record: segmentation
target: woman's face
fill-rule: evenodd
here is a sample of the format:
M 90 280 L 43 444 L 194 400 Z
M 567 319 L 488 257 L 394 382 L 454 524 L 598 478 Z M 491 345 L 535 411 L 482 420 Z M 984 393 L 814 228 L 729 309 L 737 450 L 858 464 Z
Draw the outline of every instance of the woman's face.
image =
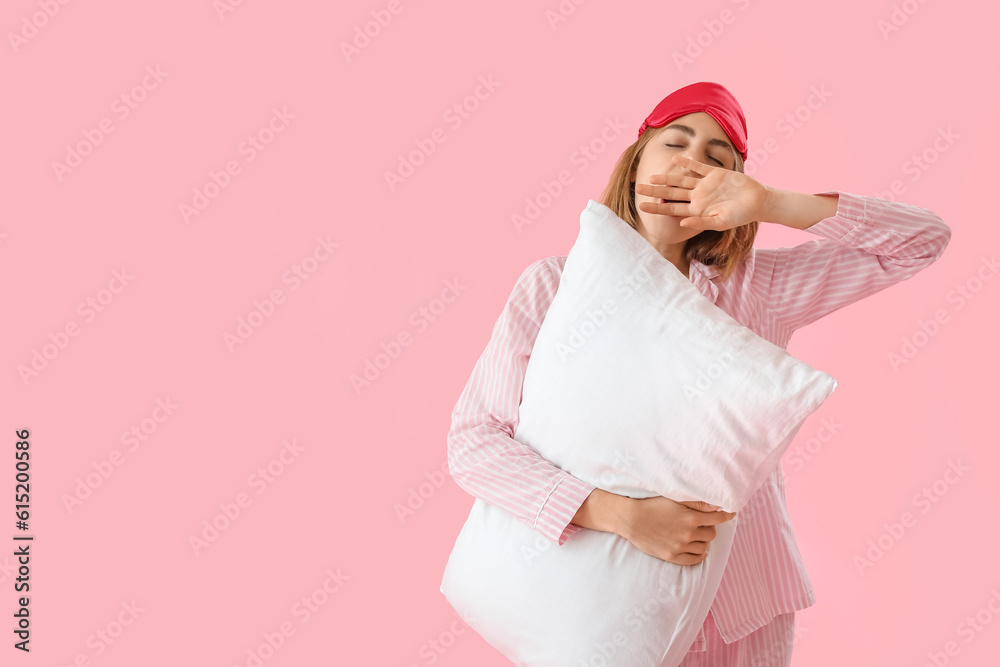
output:
M 671 161 L 674 155 L 683 155 L 706 164 L 732 170 L 735 166 L 734 149 L 724 130 L 712 116 L 704 112 L 696 112 L 673 119 L 665 127 L 646 129 L 658 132 L 644 147 L 637 166 L 632 176 L 632 186 L 641 227 L 659 243 L 680 243 L 698 234 L 701 230 L 680 227 L 679 223 L 683 216 L 660 215 L 643 211 L 638 205 L 642 202 L 661 202 L 659 198 L 634 193 L 635 183 L 648 183 L 650 174 L 681 174 L 685 171 Z

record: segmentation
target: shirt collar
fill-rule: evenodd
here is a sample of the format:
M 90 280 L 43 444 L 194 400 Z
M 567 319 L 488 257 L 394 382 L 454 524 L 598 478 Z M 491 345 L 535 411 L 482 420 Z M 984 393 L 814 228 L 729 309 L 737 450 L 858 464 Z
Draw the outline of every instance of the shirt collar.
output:
M 718 301 L 718 288 L 713 279 L 720 275 L 720 270 L 716 266 L 706 265 L 695 259 L 691 258 L 689 262 L 689 272 L 692 283 L 714 304 Z

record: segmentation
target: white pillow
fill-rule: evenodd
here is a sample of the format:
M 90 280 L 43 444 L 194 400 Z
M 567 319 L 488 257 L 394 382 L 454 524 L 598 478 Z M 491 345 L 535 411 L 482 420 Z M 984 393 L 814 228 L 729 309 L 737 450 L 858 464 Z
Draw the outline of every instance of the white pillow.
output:
M 564 470 L 594 486 L 636 499 L 660 495 L 679 501 L 704 501 L 737 513 L 773 471 L 806 418 L 834 391 L 837 381 L 755 334 L 705 298 L 687 277 L 609 208 L 591 199 L 580 216 L 580 235 L 568 254 L 555 297 L 541 325 L 527 365 L 515 437 Z M 448 560 L 440 590 L 468 625 L 517 665 L 531 667 L 582 667 L 587 666 L 674 667 L 685 657 L 707 615 L 723 573 L 739 517 L 718 525 L 706 559 L 697 565 L 679 565 L 647 555 L 617 533 L 581 530 L 558 547 L 504 510 L 477 499 Z

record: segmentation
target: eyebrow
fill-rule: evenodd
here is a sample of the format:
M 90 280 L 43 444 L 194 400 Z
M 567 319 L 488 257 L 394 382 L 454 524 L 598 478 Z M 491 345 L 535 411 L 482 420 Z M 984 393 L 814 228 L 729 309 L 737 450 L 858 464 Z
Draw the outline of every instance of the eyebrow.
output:
M 695 136 L 695 132 L 691 127 L 680 124 L 672 124 L 664 128 L 664 132 L 668 129 L 677 129 L 691 136 Z M 735 153 L 735 150 L 729 142 L 720 139 L 712 138 L 708 142 L 711 147 L 711 145 L 720 146 L 728 149 Z

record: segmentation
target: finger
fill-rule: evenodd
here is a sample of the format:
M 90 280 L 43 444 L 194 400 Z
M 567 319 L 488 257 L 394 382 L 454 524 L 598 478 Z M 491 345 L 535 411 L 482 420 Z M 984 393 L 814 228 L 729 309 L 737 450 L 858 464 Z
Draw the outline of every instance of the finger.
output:
M 693 541 L 684 546 L 685 552 L 694 555 L 701 555 L 707 552 L 709 545 L 709 541 Z
M 719 506 L 702 501 L 701 501 L 687 505 L 693 509 L 694 509 L 703 513 L 710 514 L 714 514 L 720 509 Z
M 637 183 L 635 189 L 637 194 L 669 200 L 689 202 L 691 195 L 691 190 L 679 187 L 663 185 L 654 185 L 643 183 Z
M 664 174 L 657 173 L 649 175 L 649 182 L 655 184 L 662 184 L 691 189 L 695 188 L 700 181 L 700 177 L 678 173 Z
M 694 217 L 687 217 L 680 221 L 678 225 L 687 228 L 703 230 L 710 229 L 721 229 L 721 225 L 712 217 L 692 216 Z
M 684 553 L 674 556 L 669 562 L 681 565 L 696 565 L 701 563 L 705 559 L 705 555 L 697 555 Z
M 672 158 L 674 162 L 684 168 L 703 176 L 715 167 L 702 163 L 687 156 L 676 155 Z
M 639 210 L 649 213 L 677 217 L 682 217 L 690 215 L 690 203 L 672 203 L 650 202 L 640 202 L 638 205 Z
M 715 538 L 717 534 L 716 527 L 712 525 L 697 526 L 691 533 L 689 539 L 693 542 L 709 542 Z
M 684 501 L 678 503 L 692 510 L 708 513 L 714 511 L 718 506 L 702 501 Z
M 704 517 L 699 517 L 700 526 L 705 526 L 716 525 L 731 520 L 735 515 L 735 513 L 718 511 L 717 512 L 706 512 Z

